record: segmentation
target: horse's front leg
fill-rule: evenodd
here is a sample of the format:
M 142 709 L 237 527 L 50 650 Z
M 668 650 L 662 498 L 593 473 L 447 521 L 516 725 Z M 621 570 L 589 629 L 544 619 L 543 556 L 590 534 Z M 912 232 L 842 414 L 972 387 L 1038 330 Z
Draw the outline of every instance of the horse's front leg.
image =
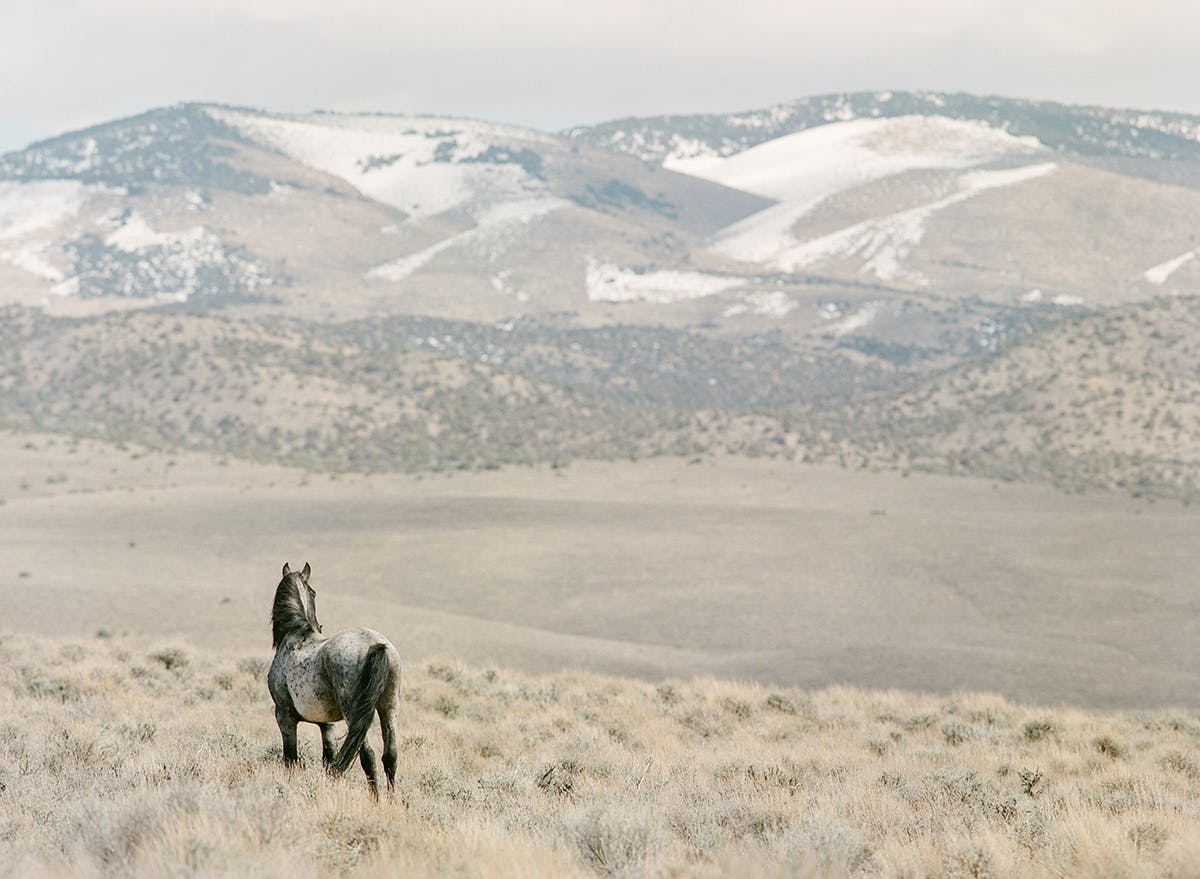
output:
M 322 746 L 322 760 L 324 767 L 328 770 L 336 754 L 336 731 L 333 723 L 321 723 L 319 726 L 321 734 Z
M 282 738 L 284 761 L 285 765 L 290 767 L 298 764 L 297 726 L 299 719 L 294 712 L 285 707 L 277 705 L 275 713 L 276 719 Z

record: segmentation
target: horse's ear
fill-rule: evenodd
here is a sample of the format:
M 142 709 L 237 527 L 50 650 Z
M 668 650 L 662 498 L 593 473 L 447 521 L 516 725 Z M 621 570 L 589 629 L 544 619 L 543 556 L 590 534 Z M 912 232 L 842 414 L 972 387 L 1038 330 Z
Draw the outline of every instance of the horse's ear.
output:
M 302 570 L 301 574 L 303 579 L 307 582 L 310 576 L 311 572 L 310 565 L 306 562 Z
M 285 562 L 282 569 L 282 576 L 286 577 L 290 572 L 290 565 L 286 562 Z

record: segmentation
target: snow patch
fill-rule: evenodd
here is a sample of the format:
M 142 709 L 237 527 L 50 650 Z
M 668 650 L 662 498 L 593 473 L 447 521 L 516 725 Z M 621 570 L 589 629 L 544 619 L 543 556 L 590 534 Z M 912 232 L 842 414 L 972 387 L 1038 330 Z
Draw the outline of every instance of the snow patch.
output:
M 1081 297 L 1076 295 L 1064 294 L 1054 296 L 1050 301 L 1053 305 L 1067 307 L 1084 305 L 1085 300 Z
M 799 219 L 806 214 L 818 203 L 819 199 L 804 201 L 782 202 L 726 227 L 717 234 L 710 249 L 717 253 L 743 262 L 768 262 L 776 258 L 784 251 L 798 242 L 790 232 Z
M 711 146 L 702 140 L 676 136 L 673 141 L 673 148 L 663 161 L 664 167 L 671 167 L 676 164 L 684 164 L 690 167 L 702 168 L 711 167 L 721 161 L 720 155 Z
M 78 181 L 68 180 L 47 180 L 26 182 L 0 181 L 0 240 L 15 240 L 36 232 L 52 228 L 64 220 L 78 216 L 90 192 L 88 187 Z
M 501 294 L 515 298 L 519 302 L 525 302 L 529 301 L 529 296 L 523 291 L 511 284 L 510 280 L 513 271 L 505 269 L 490 277 L 490 284 L 495 291 Z
M 473 121 L 441 118 L 326 114 L 280 117 L 213 108 L 208 112 L 244 135 L 306 165 L 339 177 L 368 197 L 397 208 L 414 218 L 431 216 L 478 199 L 496 201 L 513 198 L 522 199 L 545 188 L 543 183 L 512 156 L 527 144 L 551 143 L 550 138 L 524 129 Z M 497 150 L 508 155 L 508 160 L 493 151 Z
M 823 125 L 775 139 L 727 158 L 705 157 L 667 159 L 664 167 L 777 200 L 781 203 L 751 216 L 719 232 L 712 247 L 716 252 L 742 261 L 769 261 L 798 243 L 789 232 L 796 222 L 822 201 L 845 190 L 913 170 L 952 170 L 968 168 L 1004 156 L 1040 154 L 1047 150 L 1035 138 L 1017 137 L 981 123 L 953 120 L 941 117 L 908 116 L 883 119 L 860 119 Z
M 235 251 L 229 251 L 216 235 L 199 226 L 173 233 L 155 231 L 137 212 L 128 212 L 118 219 L 120 225 L 100 242 L 86 236 L 71 243 L 76 249 L 75 278 L 63 282 L 56 291 L 61 295 L 76 295 L 85 299 L 109 299 L 169 302 L 184 302 L 193 294 L 247 296 L 275 282 L 266 269 Z
M 47 249 L 63 223 L 77 219 L 92 195 L 120 192 L 103 186 L 88 185 L 72 180 L 45 180 L 41 181 L 0 181 L 0 242 L 11 242 L 13 246 L 0 250 L 0 258 L 48 282 L 58 283 L 63 281 L 64 273 L 46 259 Z
M 861 272 L 874 275 L 883 281 L 904 280 L 920 282 L 921 278 L 903 271 L 902 262 L 924 236 L 928 220 L 936 213 L 988 190 L 1012 185 L 1046 175 L 1056 168 L 1055 163 L 1043 163 L 1011 169 L 973 172 L 961 175 L 958 180 L 958 191 L 951 195 L 919 207 L 855 224 L 833 233 L 790 247 L 774 257 L 773 264 L 786 271 L 792 271 L 831 259 L 863 259 Z
M 132 253 L 145 248 L 198 243 L 205 235 L 204 229 L 198 226 L 179 233 L 166 233 L 154 231 L 140 214 L 132 211 L 124 220 L 121 226 L 105 238 L 105 243 L 128 253 Z
M 500 246 L 505 238 L 533 220 L 568 204 L 566 200 L 548 197 L 505 202 L 494 206 L 483 212 L 476 227 L 451 236 L 412 254 L 401 257 L 371 269 L 364 275 L 368 278 L 395 281 L 402 280 L 412 275 L 440 253 L 453 247 L 465 245 L 483 246 L 490 251 L 486 256 L 493 259 L 499 256 Z
M 78 277 L 72 277 L 55 284 L 51 288 L 51 293 L 60 297 L 70 297 L 77 296 L 80 291 L 80 281 Z
M 711 296 L 745 284 L 744 279 L 718 276 L 700 272 L 667 270 L 650 272 L 640 272 L 590 258 L 586 261 L 585 284 L 588 300 L 594 302 L 643 302 L 655 304 L 667 304 Z
M 15 250 L 0 251 L 0 259 L 4 259 L 16 266 L 50 282 L 59 282 L 63 280 L 64 274 L 44 258 L 42 247 L 28 246 Z
M 764 291 L 748 293 L 743 296 L 741 302 L 736 303 L 728 308 L 723 312 L 723 317 L 733 317 L 747 314 L 772 318 L 781 318 L 797 308 L 797 303 L 789 296 L 781 291 Z
M 939 117 L 909 116 L 880 119 L 861 119 L 824 125 L 780 137 L 720 160 L 707 156 L 664 161 L 664 167 L 777 200 L 806 201 L 823 198 L 848 188 L 910 170 L 964 168 L 1002 156 L 1045 152 L 1045 148 L 1034 138 L 1020 138 L 978 122 L 968 122 Z
M 1163 285 L 1178 269 L 1197 256 L 1197 251 L 1191 250 L 1177 257 L 1155 266 L 1145 271 L 1143 277 L 1152 284 Z
M 400 281 L 412 275 L 443 251 L 455 245 L 469 241 L 477 230 L 470 230 L 442 240 L 418 252 L 393 260 L 369 270 L 365 273 L 365 278 L 394 281 Z
M 869 302 L 860 309 L 830 325 L 827 329 L 829 333 L 836 337 L 841 337 L 861 329 L 874 321 L 878 315 L 882 303 L 876 302 Z
M 1043 298 L 1043 292 L 1039 289 L 1034 289 L 1029 291 L 1021 296 L 1021 301 L 1028 303 L 1035 303 L 1040 302 Z

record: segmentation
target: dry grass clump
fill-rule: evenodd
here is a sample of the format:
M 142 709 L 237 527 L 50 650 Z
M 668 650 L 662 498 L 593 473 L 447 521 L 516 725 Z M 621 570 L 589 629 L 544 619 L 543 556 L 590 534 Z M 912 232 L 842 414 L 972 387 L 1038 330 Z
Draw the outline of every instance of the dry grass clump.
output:
M 440 661 L 407 666 L 397 795 L 375 805 L 356 769 L 339 781 L 322 774 L 315 728 L 302 729 L 305 768 L 285 770 L 264 682 L 265 656 L 207 656 L 198 649 L 103 639 L 85 646 L 7 636 L 0 648 L 0 874 L 102 876 L 605 876 L 1162 877 L 1200 874 L 1200 720 L 1182 713 L 1092 714 L 1071 709 L 1033 710 L 985 694 L 942 697 L 836 688 L 806 694 L 705 679 L 652 684 L 579 673 L 537 677 Z

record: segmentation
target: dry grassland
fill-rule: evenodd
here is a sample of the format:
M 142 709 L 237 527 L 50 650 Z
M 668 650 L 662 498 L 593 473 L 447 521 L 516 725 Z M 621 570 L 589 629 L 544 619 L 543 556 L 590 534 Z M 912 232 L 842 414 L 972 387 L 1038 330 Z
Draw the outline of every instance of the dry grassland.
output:
M 357 770 L 338 781 L 322 775 L 315 727 L 301 731 L 305 768 L 285 771 L 264 681 L 267 653 L 206 655 L 172 644 L 109 638 L 82 643 L 8 635 L 0 643 L 0 874 L 15 876 L 587 876 L 1184 877 L 1200 873 L 1200 717 L 1182 712 L 1107 714 L 1025 707 L 986 694 L 939 697 L 893 691 L 773 689 L 708 679 L 651 683 L 571 672 L 541 677 L 438 660 L 409 663 L 404 691 L 398 790 L 395 799 L 373 803 Z
M 1029 702 L 1121 709 L 1176 705 L 1200 708 L 1200 618 L 1195 611 L 1198 508 L 1103 495 L 1070 496 L 1038 486 L 725 458 L 693 464 L 677 459 L 576 463 L 564 468 L 514 468 L 449 476 L 338 476 L 156 452 L 38 435 L 0 435 L 0 587 L 8 607 L 21 608 L 6 627 L 24 633 L 91 640 L 99 630 L 136 639 L 166 635 L 199 651 L 257 648 L 264 636 L 266 610 L 282 561 L 312 562 L 322 621 L 330 630 L 370 622 L 410 656 L 449 655 L 478 666 L 493 664 L 539 673 L 574 668 L 654 680 L 699 674 L 814 689 L 832 684 L 931 691 L 982 690 Z

